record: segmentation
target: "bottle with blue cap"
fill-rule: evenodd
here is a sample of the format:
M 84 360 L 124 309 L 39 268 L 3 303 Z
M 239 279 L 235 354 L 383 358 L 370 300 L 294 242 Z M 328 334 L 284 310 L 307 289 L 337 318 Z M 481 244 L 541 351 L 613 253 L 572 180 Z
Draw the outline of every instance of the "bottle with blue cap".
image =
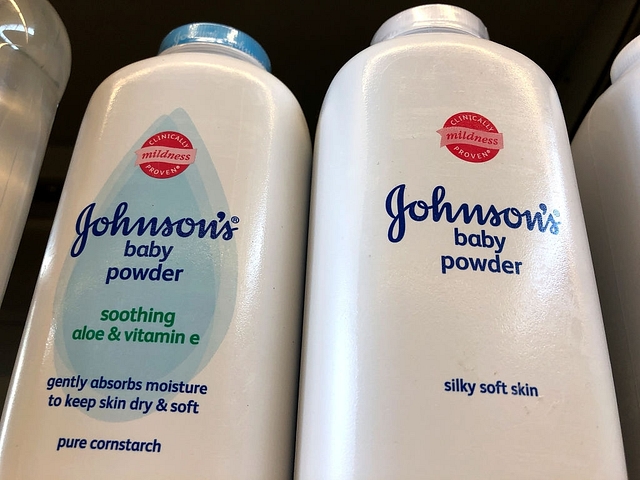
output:
M 0 437 L 0 479 L 130 479 L 153 478 L 190 479 L 279 479 L 292 477 L 311 157 L 311 144 L 305 119 L 296 98 L 270 71 L 270 60 L 261 46 L 247 34 L 225 25 L 198 23 L 177 28 L 163 40 L 159 55 L 123 68 L 105 80 L 94 93 L 82 123 L 34 297 L 6 405 Z
M 315 148 L 295 477 L 299 480 L 468 479 L 626 479 L 619 420 L 602 320 L 562 111 L 552 83 L 539 67 L 517 52 L 488 40 L 487 29 L 474 14 L 450 5 L 427 5 L 406 10 L 382 24 L 370 46 L 350 60 L 336 75 L 326 95 L 319 119 Z
M 592 254 L 611 358 L 629 474 L 630 478 L 640 478 L 640 375 L 640 298 L 637 292 L 640 281 L 640 170 L 640 93 L 637 86 L 640 81 L 640 37 L 635 37 L 619 52 L 612 63 L 610 73 L 611 84 L 595 102 L 582 122 L 572 142 L 572 149 L 578 182 Z

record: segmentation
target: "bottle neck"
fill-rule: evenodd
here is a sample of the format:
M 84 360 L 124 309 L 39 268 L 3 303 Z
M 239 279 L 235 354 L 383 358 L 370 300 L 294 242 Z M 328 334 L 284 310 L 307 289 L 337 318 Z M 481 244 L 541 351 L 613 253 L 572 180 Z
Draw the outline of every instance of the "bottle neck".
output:
M 428 33 L 452 33 L 473 36 L 478 38 L 482 38 L 475 32 L 471 32 L 462 28 L 449 27 L 445 26 L 425 26 L 423 27 L 417 28 L 404 32 L 400 33 L 394 36 L 406 36 L 415 34 Z
M 408 9 L 392 17 L 381 26 L 373 37 L 371 45 L 398 37 L 421 33 L 452 33 L 468 35 L 488 40 L 488 33 L 486 28 L 479 18 L 464 9 L 448 5 L 432 4 Z
M 163 55 L 177 53 L 184 53 L 188 52 L 205 53 L 222 55 L 246 61 L 254 65 L 266 70 L 265 66 L 252 56 L 235 48 L 228 46 L 214 43 L 196 42 L 192 42 L 174 46 L 166 49 L 160 52 L 159 55 Z

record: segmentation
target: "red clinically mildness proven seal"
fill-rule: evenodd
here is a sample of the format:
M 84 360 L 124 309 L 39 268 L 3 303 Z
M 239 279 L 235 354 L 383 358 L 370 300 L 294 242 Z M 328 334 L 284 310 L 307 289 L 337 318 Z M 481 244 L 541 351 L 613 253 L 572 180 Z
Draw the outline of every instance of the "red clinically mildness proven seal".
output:
M 503 134 L 498 132 L 494 124 L 485 117 L 479 114 L 471 112 L 460 112 L 448 118 L 441 129 L 437 130 L 441 137 L 440 147 L 446 146 L 451 153 L 462 160 L 475 163 L 480 163 L 488 161 L 494 158 L 500 150 L 504 148 Z
M 140 149 L 136 151 L 136 165 L 140 166 L 143 172 L 151 177 L 161 179 L 174 177 L 186 170 L 187 167 L 195 161 L 196 151 L 193 147 L 191 141 L 185 136 L 180 133 L 173 131 L 165 131 L 156 134 L 146 140 Z

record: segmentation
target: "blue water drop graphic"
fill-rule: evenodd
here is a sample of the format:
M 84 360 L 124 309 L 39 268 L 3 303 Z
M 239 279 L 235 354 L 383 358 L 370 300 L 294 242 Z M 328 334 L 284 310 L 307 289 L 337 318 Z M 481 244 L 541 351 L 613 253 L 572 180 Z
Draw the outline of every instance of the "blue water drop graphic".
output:
M 92 417 L 108 421 L 127 421 L 146 414 L 130 407 L 136 398 L 154 401 L 154 406 L 146 415 L 153 414 L 158 398 L 169 399 L 176 395 L 175 391 L 156 392 L 162 382 L 189 382 L 211 359 L 226 334 L 234 311 L 237 281 L 237 253 L 234 239 L 198 235 L 180 236 L 175 230 L 159 232 L 154 236 L 149 228 L 140 237 L 134 232 L 125 236 L 121 228 L 112 236 L 103 221 L 95 230 L 108 232 L 101 236 L 89 235 L 84 250 L 74 259 L 68 252 L 56 295 L 54 315 L 57 326 L 55 335 L 56 367 L 60 376 L 79 375 L 90 382 L 84 390 L 68 389 L 65 393 L 73 396 L 94 397 L 99 402 L 92 410 L 79 409 Z M 113 218 L 118 206 L 126 202 L 131 225 L 142 216 L 146 222 L 156 216 L 159 225 L 168 217 L 174 222 L 181 219 L 204 220 L 206 226 L 213 220 L 232 217 L 221 183 L 212 160 L 196 128 L 184 110 L 179 109 L 157 120 L 130 149 L 96 197 L 91 219 Z M 136 164 L 136 151 L 151 136 L 162 131 L 177 131 L 187 137 L 197 151 L 196 160 L 182 173 L 172 178 L 158 179 L 148 176 Z M 126 402 L 126 408 L 111 408 L 122 403 L 108 403 L 116 397 Z

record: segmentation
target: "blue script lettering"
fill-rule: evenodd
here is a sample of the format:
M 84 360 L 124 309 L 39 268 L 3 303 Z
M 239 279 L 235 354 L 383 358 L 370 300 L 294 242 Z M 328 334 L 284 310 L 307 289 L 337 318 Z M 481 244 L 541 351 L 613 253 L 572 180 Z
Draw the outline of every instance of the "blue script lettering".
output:
M 436 186 L 433 190 L 430 205 L 424 200 L 417 200 L 407 203 L 405 196 L 406 184 L 400 184 L 393 188 L 386 197 L 386 211 L 392 219 L 388 231 L 388 238 L 390 242 L 396 243 L 401 241 L 405 234 L 408 220 L 419 222 L 426 220 L 430 216 L 435 223 L 443 219 L 450 224 L 460 220 L 466 224 L 474 222 L 481 226 L 488 224 L 496 227 L 503 224 L 512 229 L 517 229 L 524 225 L 530 232 L 536 229 L 542 232 L 548 232 L 554 235 L 558 235 L 561 222 L 556 219 L 561 214 L 556 210 L 550 212 L 544 203 L 539 204 L 539 210 L 534 213 L 529 210 L 521 211 L 515 207 L 508 207 L 500 210 L 492 204 L 487 208 L 480 205 L 470 206 L 466 203 L 462 203 L 455 209 L 449 202 L 445 202 L 446 188 L 442 186 Z
M 213 219 L 208 222 L 204 219 L 196 220 L 188 217 L 176 219 L 166 217 L 162 220 L 155 217 L 148 218 L 140 217 L 134 220 L 125 215 L 128 208 L 128 202 L 122 202 L 116 208 L 112 217 L 103 216 L 94 219 L 93 214 L 96 204 L 93 203 L 84 208 L 77 218 L 75 230 L 78 235 L 73 244 L 70 253 L 72 257 L 77 257 L 83 252 L 90 236 L 99 237 L 105 235 L 114 236 L 120 233 L 123 236 L 135 235 L 139 237 L 145 234 L 155 237 L 159 235 L 166 237 L 176 234 L 180 237 L 190 237 L 195 233 L 200 239 L 208 235 L 212 240 L 220 237 L 224 240 L 232 240 L 234 231 L 239 227 L 233 227 L 229 219 L 225 220 L 226 214 L 221 211 L 217 213 L 217 219 Z

